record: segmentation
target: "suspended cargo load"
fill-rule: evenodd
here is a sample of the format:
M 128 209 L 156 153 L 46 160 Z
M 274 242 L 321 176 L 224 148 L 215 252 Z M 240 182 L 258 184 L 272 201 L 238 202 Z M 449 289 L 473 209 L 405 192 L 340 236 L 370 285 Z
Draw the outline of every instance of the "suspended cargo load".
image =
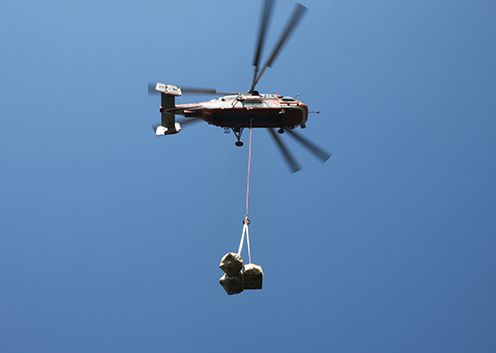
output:
M 262 267 L 251 263 L 246 265 L 245 265 L 243 273 L 242 284 L 243 289 L 251 290 L 262 289 L 263 278 L 263 274 Z
M 263 271 L 261 266 L 256 265 L 251 262 L 251 256 L 249 234 L 248 228 L 250 223 L 248 216 L 249 183 L 250 179 L 251 152 L 252 140 L 252 128 L 250 125 L 250 139 L 248 165 L 247 190 L 246 205 L 246 212 L 245 217 L 242 222 L 243 226 L 242 234 L 237 254 L 233 253 L 227 253 L 221 260 L 219 267 L 226 273 L 219 281 L 227 293 L 229 295 L 241 293 L 244 289 L 253 290 L 262 289 L 263 279 Z M 244 262 L 240 255 L 242 252 L 245 236 L 246 236 L 249 263 L 244 266 Z
M 242 282 L 243 282 L 242 277 L 243 276 L 241 272 L 234 276 L 229 276 L 226 274 L 222 277 L 220 278 L 219 282 L 225 290 L 228 295 L 231 295 L 240 293 L 243 291 L 243 287 Z
M 228 275 L 226 276 L 235 276 L 240 272 L 243 267 L 243 260 L 240 255 L 233 253 L 227 253 L 221 260 L 219 267 Z

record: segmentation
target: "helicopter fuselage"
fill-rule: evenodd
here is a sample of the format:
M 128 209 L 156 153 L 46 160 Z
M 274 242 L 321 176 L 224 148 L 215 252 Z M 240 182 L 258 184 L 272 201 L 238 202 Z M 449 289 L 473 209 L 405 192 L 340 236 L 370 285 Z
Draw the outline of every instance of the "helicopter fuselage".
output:
M 201 119 L 212 125 L 227 128 L 247 128 L 251 127 L 256 128 L 293 128 L 297 126 L 304 128 L 308 117 L 308 108 L 306 104 L 291 97 L 284 97 L 280 95 L 271 94 L 251 95 L 238 94 L 238 95 L 224 96 L 210 101 L 194 104 L 184 104 L 175 106 L 175 114 L 183 115 L 187 118 L 196 118 Z

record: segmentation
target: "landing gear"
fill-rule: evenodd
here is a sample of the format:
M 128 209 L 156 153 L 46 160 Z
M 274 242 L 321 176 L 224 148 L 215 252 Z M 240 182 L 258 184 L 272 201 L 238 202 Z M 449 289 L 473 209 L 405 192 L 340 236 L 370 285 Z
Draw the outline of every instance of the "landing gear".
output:
M 284 128 L 280 128 L 277 132 L 280 134 L 283 134 L 285 132 Z
M 243 146 L 243 142 L 241 141 L 240 140 L 243 130 L 243 128 L 242 128 L 236 127 L 238 128 L 231 128 L 231 129 L 235 135 L 237 139 L 237 142 L 235 142 L 235 145 L 239 147 Z

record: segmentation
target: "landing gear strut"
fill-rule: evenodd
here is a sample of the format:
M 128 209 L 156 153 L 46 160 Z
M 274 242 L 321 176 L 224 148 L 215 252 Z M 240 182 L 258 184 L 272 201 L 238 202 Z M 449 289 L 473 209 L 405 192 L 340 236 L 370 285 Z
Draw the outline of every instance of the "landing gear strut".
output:
M 243 130 L 243 128 L 238 128 L 240 127 L 234 128 L 235 127 L 231 128 L 231 129 L 235 135 L 237 139 L 237 142 L 235 142 L 235 145 L 239 147 L 243 146 L 243 142 L 241 141 L 240 140 Z

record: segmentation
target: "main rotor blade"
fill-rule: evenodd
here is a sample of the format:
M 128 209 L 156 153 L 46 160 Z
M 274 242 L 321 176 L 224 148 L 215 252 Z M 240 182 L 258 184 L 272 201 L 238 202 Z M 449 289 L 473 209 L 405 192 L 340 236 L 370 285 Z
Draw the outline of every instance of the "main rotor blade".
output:
M 185 86 L 187 87 L 180 87 L 182 93 L 187 94 L 191 94 L 212 95 L 236 95 L 239 93 L 229 92 L 219 92 L 215 89 L 209 88 L 191 87 Z M 148 83 L 148 91 L 149 95 L 160 94 L 160 92 L 155 89 L 156 85 L 156 84 L 152 83 Z
M 260 24 L 258 36 L 258 42 L 256 47 L 254 60 L 253 65 L 255 68 L 254 76 L 251 90 L 254 90 L 255 85 L 255 81 L 259 70 L 259 63 L 264 43 L 267 30 L 269 24 L 273 6 L 275 2 L 274 0 L 265 0 L 263 11 L 260 20 Z
M 185 118 L 183 119 L 177 119 L 176 122 L 177 122 L 182 126 L 180 127 L 192 125 L 195 123 L 197 123 L 203 121 L 202 119 L 196 118 Z
M 301 144 L 305 147 L 319 159 L 324 163 L 330 158 L 332 154 L 325 151 L 309 140 L 305 138 L 301 135 L 290 129 L 284 129 L 292 136 Z
M 255 80 L 253 86 L 255 86 L 258 82 L 267 67 L 272 67 L 272 65 L 283 46 L 286 42 L 300 20 L 303 15 L 308 9 L 304 6 L 298 3 L 297 3 L 293 12 L 293 14 L 290 20 L 287 24 L 285 29 L 267 62 L 262 69 L 262 70 Z
M 157 95 L 161 93 L 155 89 L 156 85 L 157 84 L 152 83 L 148 83 L 148 94 L 151 95 Z
M 273 138 L 280 151 L 283 155 L 288 165 L 291 170 L 292 173 L 294 173 L 300 170 L 301 170 L 301 168 L 294 158 L 290 151 L 288 150 L 286 146 L 272 128 L 268 128 L 268 130 Z
M 188 118 L 184 119 L 180 119 L 176 120 L 181 126 L 182 127 L 190 125 L 194 125 L 192 124 L 195 123 L 202 121 L 201 119 L 195 118 Z M 152 128 L 154 132 L 155 132 L 158 127 L 162 125 L 160 124 L 152 124 Z
M 215 95 L 236 95 L 239 93 L 235 92 L 220 92 L 215 89 L 210 88 L 190 87 L 186 86 L 184 87 L 180 86 L 182 93 L 187 94 L 194 94 Z

